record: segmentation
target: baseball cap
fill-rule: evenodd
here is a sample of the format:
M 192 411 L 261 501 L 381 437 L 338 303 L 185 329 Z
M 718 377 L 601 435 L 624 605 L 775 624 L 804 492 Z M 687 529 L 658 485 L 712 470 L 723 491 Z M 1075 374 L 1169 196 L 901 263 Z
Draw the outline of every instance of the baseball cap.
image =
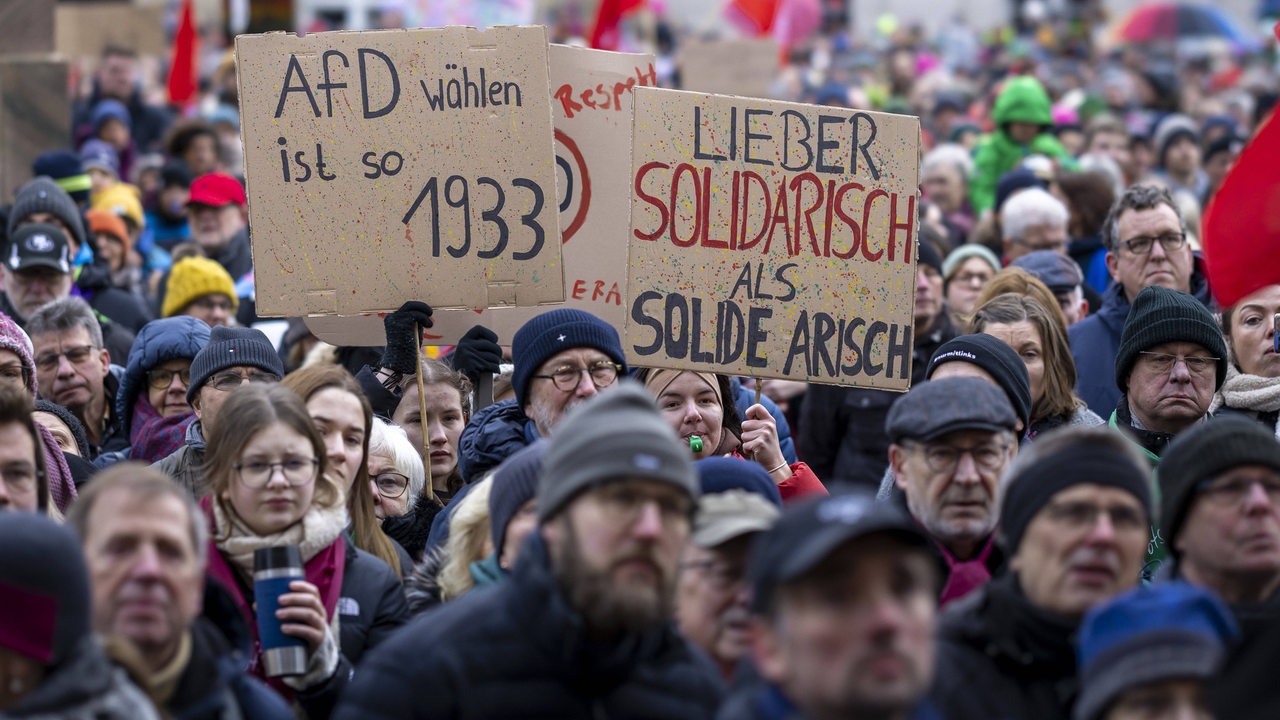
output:
M 221 207 L 231 204 L 243 206 L 247 202 L 244 188 L 235 178 L 228 174 L 215 172 L 203 175 L 195 179 L 191 184 L 188 205 L 198 204 L 214 207 Z
M 753 548 L 748 575 L 753 588 L 752 610 L 758 614 L 767 612 L 777 587 L 795 580 L 811 571 L 844 543 L 875 533 L 888 532 L 897 535 L 909 546 L 927 548 L 929 540 L 904 509 L 893 503 L 878 503 L 870 492 L 862 490 L 839 490 L 830 495 L 804 501 L 787 507 L 772 528 L 758 538 Z
M 63 273 L 71 273 L 71 260 L 68 240 L 64 232 L 56 226 L 40 223 L 21 226 L 16 230 L 9 243 L 8 255 L 5 259 L 5 265 L 12 270 L 20 270 L 40 266 L 53 268 Z
M 1036 250 L 1013 260 L 1011 265 L 1022 268 L 1045 284 L 1052 293 L 1069 292 L 1083 283 L 1083 274 L 1078 264 L 1070 257 L 1054 250 Z
M 776 506 L 759 494 L 743 489 L 734 489 L 716 493 L 703 495 L 700 500 L 692 534 L 692 543 L 703 548 L 712 548 L 742 535 L 768 530 L 776 520 L 780 512 Z
M 1009 399 L 1001 389 L 984 379 L 973 377 L 951 377 L 921 383 L 896 400 L 890 409 L 886 422 L 887 435 L 894 442 L 904 438 L 928 442 L 949 433 L 961 430 L 1012 431 L 1016 428 L 1017 418 Z

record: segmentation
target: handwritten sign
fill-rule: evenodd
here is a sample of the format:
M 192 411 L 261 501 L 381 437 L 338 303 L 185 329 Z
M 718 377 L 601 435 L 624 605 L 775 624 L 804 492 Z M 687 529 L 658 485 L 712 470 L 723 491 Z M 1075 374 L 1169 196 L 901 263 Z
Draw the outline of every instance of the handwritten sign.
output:
M 319 33 L 301 37 L 278 33 L 237 37 L 236 47 L 258 310 L 264 316 L 352 315 L 393 310 L 409 299 L 423 299 L 438 307 L 528 306 L 564 300 L 561 264 L 545 30 L 541 27 L 509 27 L 483 31 L 466 28 Z
M 549 47 L 551 101 L 555 139 L 556 186 L 565 268 L 565 306 L 587 310 L 621 330 L 625 321 L 627 243 L 630 187 L 631 97 L 635 87 L 656 85 L 653 55 L 618 53 L 556 45 Z M 427 332 L 428 341 L 452 343 L 478 322 L 492 329 L 507 343 L 519 327 L 547 307 L 490 309 L 479 312 L 438 309 L 434 315 L 435 326 Z M 350 318 L 321 317 L 308 319 L 308 325 L 322 340 L 331 338 L 357 345 L 380 345 L 384 342 L 382 320 L 375 316 Z
M 640 366 L 659 366 L 900 390 L 909 387 L 914 293 L 919 124 L 915 117 L 641 87 L 635 94 L 628 317 L 623 340 L 629 361 Z

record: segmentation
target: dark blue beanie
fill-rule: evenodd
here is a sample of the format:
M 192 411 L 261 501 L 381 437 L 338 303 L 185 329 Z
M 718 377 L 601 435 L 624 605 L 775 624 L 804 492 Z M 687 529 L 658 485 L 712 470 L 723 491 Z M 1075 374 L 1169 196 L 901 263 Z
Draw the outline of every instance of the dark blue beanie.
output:
M 778 507 L 783 507 L 779 490 L 767 471 L 757 463 L 740 458 L 714 456 L 695 461 L 694 465 L 697 472 L 702 493 L 706 495 L 739 489 L 760 495 Z
M 43 153 L 37 157 L 32 166 L 33 176 L 47 176 L 53 179 L 56 184 L 69 194 L 74 202 L 81 206 L 88 201 L 91 183 L 79 155 L 68 150 L 56 150 Z
M 1014 350 L 997 337 L 983 333 L 974 333 L 955 337 L 937 348 L 926 369 L 926 378 L 931 378 L 937 367 L 948 362 L 958 361 L 970 363 L 983 369 L 994 379 L 1004 391 L 1018 417 L 1022 419 L 1024 432 L 1029 429 L 1031 421 L 1032 403 L 1030 386 L 1025 364 Z
M 518 405 L 523 408 L 527 401 L 531 376 L 550 358 L 563 351 L 583 347 L 599 350 L 624 367 L 621 372 L 626 373 L 626 362 L 617 331 L 612 326 L 595 316 L 582 310 L 561 308 L 539 315 L 525 323 L 514 335 L 512 349 L 514 368 L 512 383 Z
M 488 499 L 491 537 L 495 554 L 501 558 L 506 529 L 511 520 L 523 505 L 536 496 L 544 459 L 549 441 L 540 439 L 509 456 L 496 470 L 492 480 Z
M 1173 581 L 1138 587 L 1090 610 L 1082 623 L 1077 645 L 1081 692 L 1074 711 L 1074 720 L 1093 720 L 1100 717 L 1125 691 L 1138 686 L 1164 680 L 1195 678 L 1208 679 L 1216 674 L 1225 655 L 1227 646 L 1238 634 L 1237 626 L 1226 606 L 1210 592 L 1181 581 Z

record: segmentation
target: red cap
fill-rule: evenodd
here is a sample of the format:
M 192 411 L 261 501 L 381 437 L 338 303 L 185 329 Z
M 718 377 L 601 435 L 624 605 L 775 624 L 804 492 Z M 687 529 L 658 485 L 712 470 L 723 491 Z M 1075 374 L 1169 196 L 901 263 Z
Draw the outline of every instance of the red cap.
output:
M 246 205 L 246 197 L 244 189 L 236 179 L 229 174 L 213 172 L 203 175 L 195 179 L 191 185 L 188 205 L 197 204 L 215 207 L 221 207 L 232 203 L 242 206 Z

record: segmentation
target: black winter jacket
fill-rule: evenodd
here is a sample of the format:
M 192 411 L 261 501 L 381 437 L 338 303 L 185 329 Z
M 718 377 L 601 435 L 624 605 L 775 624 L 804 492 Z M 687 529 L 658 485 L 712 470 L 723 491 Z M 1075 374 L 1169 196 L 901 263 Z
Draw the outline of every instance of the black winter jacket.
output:
M 374 720 L 392 718 L 556 718 L 562 720 L 597 718 L 649 718 L 667 720 L 713 717 L 724 689 L 710 661 L 677 635 L 670 624 L 643 634 L 632 634 L 610 643 L 593 642 L 586 633 L 581 616 L 569 606 L 553 575 L 544 542 L 535 534 L 523 548 L 513 576 L 506 582 L 476 591 L 419 617 L 367 658 L 344 695 L 335 717 L 347 720 Z
M 1007 574 L 953 604 L 944 614 L 939 630 L 937 663 L 931 698 L 943 717 L 949 720 L 1069 720 L 1078 688 L 1073 638 L 1078 624 L 1034 608 L 1018 588 L 1015 575 Z

